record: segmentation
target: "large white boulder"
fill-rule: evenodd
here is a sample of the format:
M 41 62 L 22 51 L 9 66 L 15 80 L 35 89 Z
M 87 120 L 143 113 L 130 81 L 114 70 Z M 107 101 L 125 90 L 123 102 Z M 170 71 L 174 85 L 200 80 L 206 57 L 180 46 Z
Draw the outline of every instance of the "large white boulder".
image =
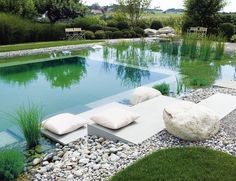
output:
M 147 34 L 149 36 L 156 36 L 157 34 L 157 30 L 148 28 L 144 30 L 145 34 Z
M 189 102 L 184 102 L 182 103 L 172 104 L 168 106 L 164 109 L 163 116 L 164 121 L 167 131 L 175 136 L 185 140 L 192 140 L 190 141 L 202 140 L 207 139 L 213 136 L 219 131 L 220 121 L 215 112 L 203 106 L 199 105 Z
M 171 34 L 169 33 L 174 34 L 176 33 L 174 29 L 171 27 L 167 26 L 167 27 L 160 28 L 158 31 L 158 33 L 163 34 Z

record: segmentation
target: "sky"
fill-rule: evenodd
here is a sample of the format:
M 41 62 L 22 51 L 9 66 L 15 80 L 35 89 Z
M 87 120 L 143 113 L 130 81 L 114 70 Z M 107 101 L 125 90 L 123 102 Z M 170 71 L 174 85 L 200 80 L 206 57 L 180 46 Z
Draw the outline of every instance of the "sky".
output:
M 185 0 L 152 0 L 152 4 L 151 7 L 159 7 L 164 10 L 171 8 L 183 8 L 183 1 Z M 84 2 L 88 5 L 90 5 L 94 3 L 97 3 L 103 6 L 106 5 L 110 5 L 117 2 L 117 0 L 84 0 Z M 228 4 L 227 5 L 224 9 L 223 11 L 228 12 L 236 12 L 236 0 L 227 0 Z

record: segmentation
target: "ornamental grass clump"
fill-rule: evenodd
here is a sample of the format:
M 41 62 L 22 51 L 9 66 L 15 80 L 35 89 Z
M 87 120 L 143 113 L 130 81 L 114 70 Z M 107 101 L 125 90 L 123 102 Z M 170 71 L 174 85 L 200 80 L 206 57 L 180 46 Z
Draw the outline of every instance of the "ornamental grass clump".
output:
M 41 134 L 40 130 L 42 117 L 42 110 L 39 106 L 31 104 L 27 105 L 29 106 L 22 106 L 17 110 L 15 118 L 21 130 L 22 131 L 27 142 L 27 144 L 29 148 L 33 148 L 38 145 L 40 140 Z
M 162 94 L 163 95 L 169 95 L 170 91 L 170 85 L 166 83 L 161 83 L 163 84 L 160 84 L 153 86 L 153 88 L 159 90 Z
M 17 150 L 16 150 L 10 149 L 12 150 L 4 150 L 0 151 L 0 180 L 3 181 L 7 181 L 16 180 L 19 175 L 23 170 L 24 166 L 24 158 L 22 154 Z

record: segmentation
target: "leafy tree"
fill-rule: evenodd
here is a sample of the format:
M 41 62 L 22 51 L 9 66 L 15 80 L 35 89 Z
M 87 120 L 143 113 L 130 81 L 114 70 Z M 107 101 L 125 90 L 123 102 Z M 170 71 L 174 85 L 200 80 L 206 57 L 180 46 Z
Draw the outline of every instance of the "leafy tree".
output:
M 145 10 L 150 6 L 151 2 L 151 0 L 118 0 L 119 8 L 122 13 L 127 14 L 131 24 L 133 27 L 136 26 L 144 13 Z
M 0 10 L 3 12 L 5 12 L 29 18 L 31 18 L 37 14 L 34 0 L 0 0 Z
M 51 22 L 55 22 L 61 19 L 66 19 L 71 18 L 73 19 L 79 16 L 83 17 L 85 14 L 87 10 L 87 9 L 83 4 L 82 0 L 34 0 L 36 1 L 36 5 L 38 12 L 42 14 L 46 12 L 47 12 L 47 15 Z
M 223 9 L 226 4 L 225 0 L 185 0 L 184 4 L 185 8 L 185 21 L 183 29 L 184 30 L 186 31 L 187 29 L 188 28 L 192 26 L 200 26 L 207 27 L 210 33 L 215 33 L 219 23 L 220 18 L 219 17 L 219 11 Z

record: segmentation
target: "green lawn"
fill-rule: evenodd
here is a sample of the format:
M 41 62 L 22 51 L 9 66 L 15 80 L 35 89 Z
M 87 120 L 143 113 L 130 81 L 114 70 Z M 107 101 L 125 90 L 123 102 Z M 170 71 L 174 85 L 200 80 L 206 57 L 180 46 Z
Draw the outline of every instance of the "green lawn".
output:
M 104 42 L 104 40 L 78 40 L 70 41 L 64 40 L 66 41 L 58 41 L 40 42 L 30 43 L 18 44 L 8 45 L 0 46 L 0 52 L 6 52 L 10 51 L 25 50 L 29 49 L 44 48 L 59 46 L 74 45 L 84 44 L 100 42 Z
M 124 170 L 120 172 L 110 179 L 112 181 L 232 181 L 236 180 L 236 157 L 231 156 L 225 153 L 219 152 L 204 148 L 198 148 L 188 147 L 186 148 L 177 148 L 162 150 L 154 153 L 138 161 Z

